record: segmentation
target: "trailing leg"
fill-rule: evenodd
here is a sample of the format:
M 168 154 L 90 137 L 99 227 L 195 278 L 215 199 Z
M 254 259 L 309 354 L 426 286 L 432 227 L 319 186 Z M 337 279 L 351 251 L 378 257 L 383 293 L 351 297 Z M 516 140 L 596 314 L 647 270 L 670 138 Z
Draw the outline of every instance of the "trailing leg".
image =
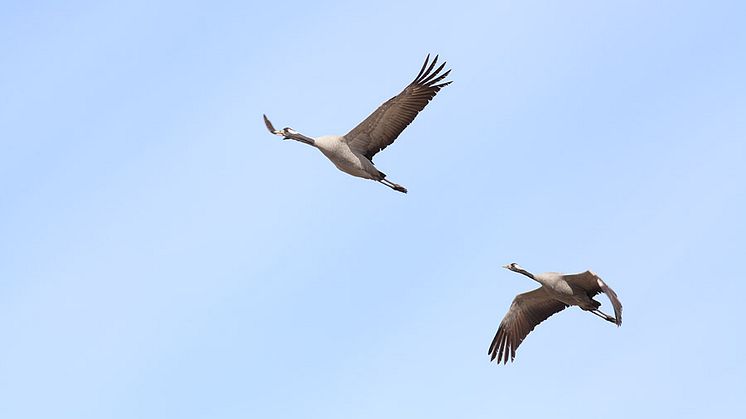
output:
M 391 182 L 384 178 L 384 179 L 379 180 L 377 181 L 391 188 L 396 191 L 404 193 L 407 193 L 407 189 L 404 187 L 395 183 Z
M 588 310 L 592 313 L 608 321 L 618 325 L 616 318 L 600 311 L 601 310 L 595 309 L 593 310 Z

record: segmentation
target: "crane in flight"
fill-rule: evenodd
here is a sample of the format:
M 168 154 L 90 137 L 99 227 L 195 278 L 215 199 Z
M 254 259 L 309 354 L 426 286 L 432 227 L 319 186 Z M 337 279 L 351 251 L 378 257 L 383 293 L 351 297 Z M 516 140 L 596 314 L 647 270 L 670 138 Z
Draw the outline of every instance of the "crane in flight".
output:
M 410 124 L 442 87 L 447 86 L 452 81 L 442 82 L 450 74 L 450 69 L 441 74 L 446 62 L 435 68 L 439 56 L 435 56 L 431 63 L 429 54 L 418 75 L 401 93 L 385 102 L 361 123 L 343 136 L 323 136 L 314 138 L 306 136 L 289 127 L 277 131 L 265 114 L 263 115 L 265 124 L 271 133 L 316 147 L 340 170 L 354 176 L 377 181 L 396 191 L 407 193 L 406 188 L 386 179 L 386 175 L 375 167 L 372 160 L 374 155 L 393 143 L 405 128 Z
M 516 296 L 501 323 L 488 351 L 491 361 L 497 358 L 497 363 L 514 360 L 517 348 L 529 333 L 540 323 L 569 306 L 575 305 L 619 326 L 622 322 L 622 306 L 616 294 L 600 277 L 590 271 L 574 274 L 564 274 L 552 272 L 533 275 L 514 262 L 503 267 L 526 276 L 541 284 L 539 288 Z M 592 298 L 599 293 L 605 293 L 611 302 L 616 316 L 611 316 L 598 310 L 601 304 Z

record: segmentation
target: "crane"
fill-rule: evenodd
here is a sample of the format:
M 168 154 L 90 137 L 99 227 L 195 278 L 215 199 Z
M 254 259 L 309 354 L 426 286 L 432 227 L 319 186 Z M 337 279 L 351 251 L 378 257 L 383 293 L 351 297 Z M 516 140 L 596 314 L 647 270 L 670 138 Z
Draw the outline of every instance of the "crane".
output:
M 622 306 L 617 295 L 600 277 L 590 271 L 574 274 L 564 274 L 552 272 L 533 275 L 514 262 L 502 267 L 526 276 L 541 284 L 539 288 L 516 296 L 501 323 L 488 351 L 491 361 L 497 358 L 497 363 L 507 363 L 508 359 L 512 362 L 515 357 L 516 350 L 525 338 L 538 324 L 567 307 L 575 305 L 619 326 L 622 322 Z M 600 293 L 605 293 L 611 302 L 616 316 L 611 316 L 598 310 L 601 303 L 591 298 Z
M 316 147 L 340 170 L 353 176 L 374 180 L 383 184 L 398 192 L 407 193 L 407 189 L 386 179 L 386 175 L 375 167 L 372 160 L 376 154 L 394 142 L 401 133 L 415 118 L 438 92 L 442 88 L 452 82 L 442 82 L 449 74 L 450 70 L 441 74 L 446 62 L 434 69 L 438 59 L 438 55 L 430 62 L 429 53 L 417 76 L 402 92 L 385 102 L 361 123 L 343 136 L 323 136 L 314 138 L 306 136 L 289 127 L 277 131 L 265 114 L 263 116 L 265 124 L 271 133 Z

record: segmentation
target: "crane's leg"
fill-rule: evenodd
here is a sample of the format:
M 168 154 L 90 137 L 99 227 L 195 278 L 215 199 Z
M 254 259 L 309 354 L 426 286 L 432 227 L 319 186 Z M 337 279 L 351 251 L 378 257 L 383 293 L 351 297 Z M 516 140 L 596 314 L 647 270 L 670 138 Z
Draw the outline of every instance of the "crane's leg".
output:
M 406 193 L 407 193 L 407 189 L 404 187 L 395 183 L 391 182 L 384 178 L 384 179 L 379 180 L 377 181 L 399 192 Z
M 609 321 L 616 324 L 616 318 L 607 314 L 604 313 L 597 309 L 593 309 L 595 310 L 589 310 L 589 311 L 605 320 Z

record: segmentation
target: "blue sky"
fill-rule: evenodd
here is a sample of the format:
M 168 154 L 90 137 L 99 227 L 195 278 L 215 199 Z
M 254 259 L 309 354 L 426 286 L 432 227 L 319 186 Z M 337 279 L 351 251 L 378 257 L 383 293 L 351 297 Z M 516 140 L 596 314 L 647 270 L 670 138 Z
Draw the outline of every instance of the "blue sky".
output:
M 4 418 L 198 418 L 305 417 L 316 418 L 578 416 L 579 412 L 607 417 L 743 417 L 744 376 L 741 306 L 746 204 L 746 32 L 743 2 L 590 2 L 267 2 L 30 2 L 4 2 L 0 21 L 0 415 Z M 307 135 L 344 134 L 413 79 L 427 53 L 438 53 L 450 63 L 452 81 L 390 148 L 375 157 L 379 168 L 411 191 L 406 195 L 338 171 L 315 149 L 268 135 L 260 117 L 265 112 L 277 126 L 291 126 Z M 523 343 L 512 366 L 489 364 L 486 349 L 514 295 L 534 288 L 533 282 L 499 267 L 514 261 L 535 272 L 594 270 L 615 288 L 625 306 L 624 325 L 619 329 L 574 307 L 538 327 Z

